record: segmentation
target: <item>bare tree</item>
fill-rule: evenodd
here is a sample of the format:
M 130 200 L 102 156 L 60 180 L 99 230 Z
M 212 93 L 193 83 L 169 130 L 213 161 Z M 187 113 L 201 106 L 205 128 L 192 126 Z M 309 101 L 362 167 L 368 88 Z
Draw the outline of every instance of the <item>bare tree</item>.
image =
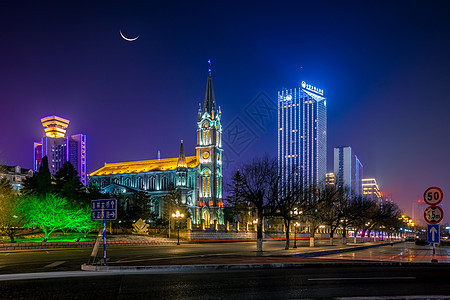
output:
M 276 200 L 278 196 L 278 182 L 277 161 L 267 156 L 260 158 L 256 158 L 251 162 L 243 165 L 234 175 L 234 187 L 231 187 L 230 198 L 235 202 L 245 202 L 250 204 L 255 208 L 257 217 L 257 252 L 263 252 L 263 226 L 264 218 L 274 214 L 276 207 Z
M 362 231 L 362 240 L 364 243 L 365 231 L 372 229 L 375 225 L 377 221 L 376 215 L 379 209 L 377 205 L 373 200 L 362 197 L 359 197 L 352 202 L 354 208 L 354 212 L 355 216 L 352 224 L 355 229 L 354 240 L 355 244 L 357 242 L 356 235 L 357 231 L 360 230 Z
M 282 217 L 286 229 L 285 234 L 286 240 L 285 249 L 288 250 L 290 242 L 290 234 L 289 230 L 290 228 L 291 222 L 297 220 L 303 212 L 302 210 L 305 206 L 305 200 L 306 198 L 304 193 L 305 191 L 301 178 L 296 178 L 294 175 L 287 180 L 279 181 L 278 195 L 276 201 L 276 208 L 275 215 Z
M 342 202 L 345 201 L 346 194 L 345 190 L 334 185 L 325 185 L 320 188 L 318 197 L 320 201 L 318 205 L 318 214 L 322 222 L 322 224 L 327 226 L 330 230 L 330 245 L 333 245 L 333 240 L 335 231 L 341 226 L 341 221 L 344 217 L 344 212 Z

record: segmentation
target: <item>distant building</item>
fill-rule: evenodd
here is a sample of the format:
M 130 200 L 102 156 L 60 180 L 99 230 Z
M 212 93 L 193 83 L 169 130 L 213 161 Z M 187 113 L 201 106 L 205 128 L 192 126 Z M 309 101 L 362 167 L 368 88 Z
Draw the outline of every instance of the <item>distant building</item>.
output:
M 306 186 L 313 185 L 317 185 L 325 180 L 327 164 L 327 118 L 326 99 L 323 94 L 323 90 L 307 84 L 303 81 L 300 88 L 289 89 L 283 90 L 278 92 L 278 168 L 283 181 L 290 180 L 291 176 L 296 176 Z
M 22 183 L 25 179 L 25 178 L 33 176 L 33 171 L 34 170 L 21 168 L 20 166 L 12 166 L 0 165 L 0 178 L 4 178 L 8 179 L 14 190 L 19 191 L 22 189 Z
M 425 210 L 429 205 L 425 203 L 426 202 L 422 199 L 418 199 L 417 201 L 412 203 L 412 217 L 414 221 L 414 223 L 421 226 L 425 226 L 426 225 L 426 221 L 424 219 L 424 212 Z
M 38 171 L 43 157 L 48 156 L 48 163 L 50 172 L 54 175 L 61 168 L 64 163 L 69 162 L 73 165 L 78 172 L 82 184 L 87 185 L 86 156 L 86 136 L 83 134 L 78 134 L 70 136 L 66 136 L 66 130 L 70 121 L 66 119 L 56 116 L 49 116 L 41 119 L 45 134 L 44 135 L 40 142 L 35 142 L 34 145 L 33 170 Z
M 348 186 L 350 190 L 349 192 L 356 198 L 363 195 L 362 176 L 363 178 L 363 168 L 362 164 L 358 158 L 353 152 L 351 147 L 347 146 L 343 146 L 334 148 L 334 173 L 336 177 L 337 186 L 341 187 Z
M 362 180 L 363 192 L 363 197 L 367 199 L 370 199 L 374 201 L 380 206 L 382 206 L 382 194 L 376 181 L 376 179 L 372 178 L 368 179 L 364 179 Z
M 327 173 L 325 178 L 325 182 L 327 185 L 334 186 L 335 184 L 335 177 L 334 173 Z
M 127 208 L 133 192 L 140 191 L 152 196 L 152 212 L 161 217 L 164 205 L 163 198 L 169 191 L 171 182 L 180 196 L 182 204 L 186 206 L 195 225 L 204 222 L 207 228 L 215 222 L 219 224 L 224 224 L 223 198 L 222 158 L 223 160 L 221 113 L 220 107 L 217 107 L 213 90 L 211 71 L 209 72 L 203 109 L 199 108 L 197 123 L 197 144 L 195 156 L 185 156 L 183 141 L 181 141 L 179 156 L 174 158 L 170 158 L 139 161 L 112 163 L 105 163 L 105 166 L 89 174 L 90 182 L 100 187 L 102 192 L 124 194 Z

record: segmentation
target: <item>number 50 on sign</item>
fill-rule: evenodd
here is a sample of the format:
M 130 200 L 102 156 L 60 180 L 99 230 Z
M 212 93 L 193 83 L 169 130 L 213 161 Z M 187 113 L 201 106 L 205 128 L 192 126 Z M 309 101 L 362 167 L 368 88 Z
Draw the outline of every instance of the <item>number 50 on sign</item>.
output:
M 425 192 L 423 196 L 423 200 L 429 205 L 436 205 L 440 203 L 442 201 L 443 197 L 443 193 L 441 189 L 437 187 L 429 187 Z

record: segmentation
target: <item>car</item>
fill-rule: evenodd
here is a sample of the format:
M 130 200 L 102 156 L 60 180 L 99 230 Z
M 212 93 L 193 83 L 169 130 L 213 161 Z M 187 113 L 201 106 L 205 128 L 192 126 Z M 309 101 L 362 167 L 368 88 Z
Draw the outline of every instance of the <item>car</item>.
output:
M 415 245 L 424 246 L 429 244 L 428 242 L 420 239 L 416 239 L 415 241 Z
M 415 241 L 415 238 L 411 236 L 409 236 L 405 238 L 405 241 Z

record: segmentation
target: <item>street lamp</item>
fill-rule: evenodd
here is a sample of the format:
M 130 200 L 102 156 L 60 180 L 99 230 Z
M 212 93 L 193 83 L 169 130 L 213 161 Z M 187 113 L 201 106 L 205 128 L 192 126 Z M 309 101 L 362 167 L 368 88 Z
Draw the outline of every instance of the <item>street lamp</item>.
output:
M 295 222 L 294 225 L 294 244 L 293 248 L 297 248 L 297 243 L 296 245 L 297 239 L 297 229 L 300 225 L 300 223 L 299 222 Z
M 178 231 L 177 236 L 178 242 L 177 240 L 177 245 L 180 245 L 179 232 L 180 227 L 179 224 L 179 220 L 184 217 L 184 214 L 180 213 L 181 212 L 177 210 L 176 212 L 172 214 L 172 217 L 176 220 L 177 224 L 177 231 Z

